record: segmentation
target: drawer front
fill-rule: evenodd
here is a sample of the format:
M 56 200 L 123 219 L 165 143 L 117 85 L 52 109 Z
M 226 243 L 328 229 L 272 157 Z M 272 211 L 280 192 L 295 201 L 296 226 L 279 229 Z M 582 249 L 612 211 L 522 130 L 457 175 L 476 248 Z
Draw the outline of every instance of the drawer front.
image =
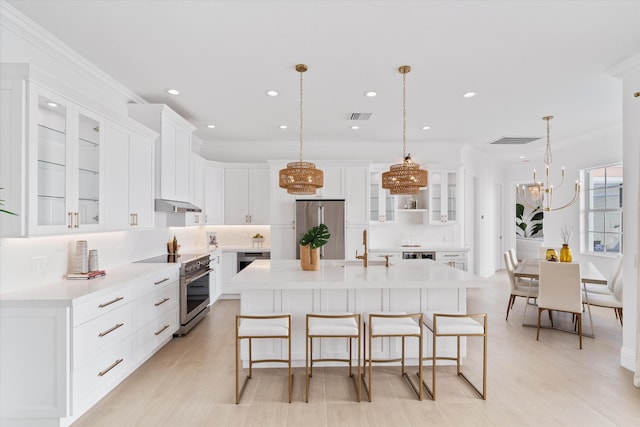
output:
M 103 346 L 115 343 L 132 334 L 133 328 L 133 310 L 134 304 L 130 303 L 120 307 L 81 325 L 75 328 L 73 336 L 74 358 L 74 362 L 85 355 L 98 349 Z
M 178 308 L 178 287 L 176 282 L 171 286 L 166 286 L 141 297 L 136 302 L 137 329 L 144 326 L 144 325 L 174 308 Z
M 467 255 L 466 252 L 437 252 L 436 256 L 436 260 L 439 261 L 445 261 L 462 260 L 466 259 Z
M 147 358 L 152 355 L 163 342 L 171 338 L 174 332 L 176 332 L 179 326 L 179 309 L 175 307 L 164 315 L 152 321 L 137 332 L 135 342 L 135 360 L 138 362 Z
M 133 300 L 133 291 L 129 286 L 97 297 L 91 298 L 90 300 L 84 301 L 73 308 L 73 323 L 76 327 L 90 320 L 98 317 L 124 306 Z
M 133 363 L 133 337 L 129 337 L 124 340 L 94 352 L 83 358 L 83 363 L 77 366 L 73 371 L 73 386 L 74 404 L 79 405 L 75 408 L 85 406 L 81 403 L 87 400 L 92 401 L 100 397 L 105 394 L 119 383 L 124 378 L 129 374 Z
M 179 272 L 177 269 L 167 270 L 165 270 L 150 278 L 145 279 L 140 281 L 135 285 L 135 289 L 136 297 L 139 297 L 153 291 L 171 284 L 178 281 L 179 277 Z

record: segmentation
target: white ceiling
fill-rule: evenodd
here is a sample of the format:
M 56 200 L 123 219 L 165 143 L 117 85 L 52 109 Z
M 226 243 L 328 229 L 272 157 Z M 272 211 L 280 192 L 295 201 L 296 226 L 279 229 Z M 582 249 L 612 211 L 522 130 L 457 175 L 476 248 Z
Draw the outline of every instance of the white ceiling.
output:
M 621 82 L 607 73 L 607 69 L 640 52 L 640 1 L 152 1 L 12 1 L 8 2 L 116 79 L 150 102 L 166 103 L 198 127 L 196 134 L 211 145 L 219 141 L 235 141 L 266 147 L 289 141 L 297 154 L 298 124 L 298 77 L 294 64 L 305 63 L 310 69 L 304 76 L 304 142 L 338 141 L 361 149 L 367 141 L 394 145 L 401 153 L 401 76 L 396 69 L 405 63 L 413 67 L 407 78 L 407 145 L 431 143 L 471 143 L 504 160 L 513 160 L 525 150 L 486 145 L 503 136 L 524 137 L 545 135 L 543 115 L 554 115 L 552 137 L 555 142 L 621 121 Z M 374 116 L 354 131 L 347 117 L 350 112 L 371 112 Z M 526 147 L 542 157 L 543 139 Z M 177 97 L 164 94 L 166 87 L 181 90 Z M 278 89 L 279 97 L 266 97 L 266 89 Z M 372 99 L 362 95 L 370 89 L 379 93 Z M 471 90 L 478 95 L 467 100 L 461 96 Z M 287 130 L 278 129 L 281 124 L 289 125 Z M 205 128 L 211 122 L 216 129 Z

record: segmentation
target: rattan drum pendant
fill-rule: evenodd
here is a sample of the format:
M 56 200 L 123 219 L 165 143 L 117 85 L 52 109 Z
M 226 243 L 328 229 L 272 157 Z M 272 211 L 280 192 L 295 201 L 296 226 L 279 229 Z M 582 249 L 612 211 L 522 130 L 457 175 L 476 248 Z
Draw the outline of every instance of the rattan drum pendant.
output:
M 403 110 L 403 133 L 402 137 L 403 141 L 403 162 L 399 164 L 395 164 L 390 167 L 390 170 L 382 174 L 382 188 L 389 189 L 391 195 L 407 195 L 418 194 L 421 187 L 427 186 L 428 182 L 428 178 L 427 171 L 420 169 L 420 165 L 412 161 L 410 154 L 406 154 L 406 74 L 411 71 L 411 67 L 407 65 L 399 67 L 399 71 L 403 76 L 403 94 L 402 98 Z
M 303 73 L 307 71 L 307 66 L 303 64 L 297 64 L 296 69 L 300 74 L 300 97 L 299 108 L 300 114 L 299 137 L 299 161 L 288 163 L 286 168 L 279 171 L 279 186 L 287 190 L 288 194 L 301 195 L 314 195 L 317 189 L 323 187 L 324 176 L 322 170 L 316 168 L 314 163 L 303 161 Z

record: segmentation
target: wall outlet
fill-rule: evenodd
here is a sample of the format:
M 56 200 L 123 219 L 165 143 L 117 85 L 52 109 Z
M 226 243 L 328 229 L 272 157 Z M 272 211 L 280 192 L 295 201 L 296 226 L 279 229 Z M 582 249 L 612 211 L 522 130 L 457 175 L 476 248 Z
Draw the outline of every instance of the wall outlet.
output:
M 31 269 L 33 273 L 45 272 L 47 261 L 47 257 L 45 256 L 40 256 L 38 257 L 33 257 L 32 260 L 32 265 Z

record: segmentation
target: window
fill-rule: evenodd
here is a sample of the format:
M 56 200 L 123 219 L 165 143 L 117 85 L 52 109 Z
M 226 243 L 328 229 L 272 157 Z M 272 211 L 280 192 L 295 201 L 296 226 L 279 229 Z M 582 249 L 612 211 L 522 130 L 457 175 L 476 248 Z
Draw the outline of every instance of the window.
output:
M 596 253 L 609 253 L 613 254 L 622 253 L 623 233 L 622 225 L 623 211 L 623 168 L 622 164 L 595 168 L 585 170 L 586 194 L 586 232 L 587 252 Z

